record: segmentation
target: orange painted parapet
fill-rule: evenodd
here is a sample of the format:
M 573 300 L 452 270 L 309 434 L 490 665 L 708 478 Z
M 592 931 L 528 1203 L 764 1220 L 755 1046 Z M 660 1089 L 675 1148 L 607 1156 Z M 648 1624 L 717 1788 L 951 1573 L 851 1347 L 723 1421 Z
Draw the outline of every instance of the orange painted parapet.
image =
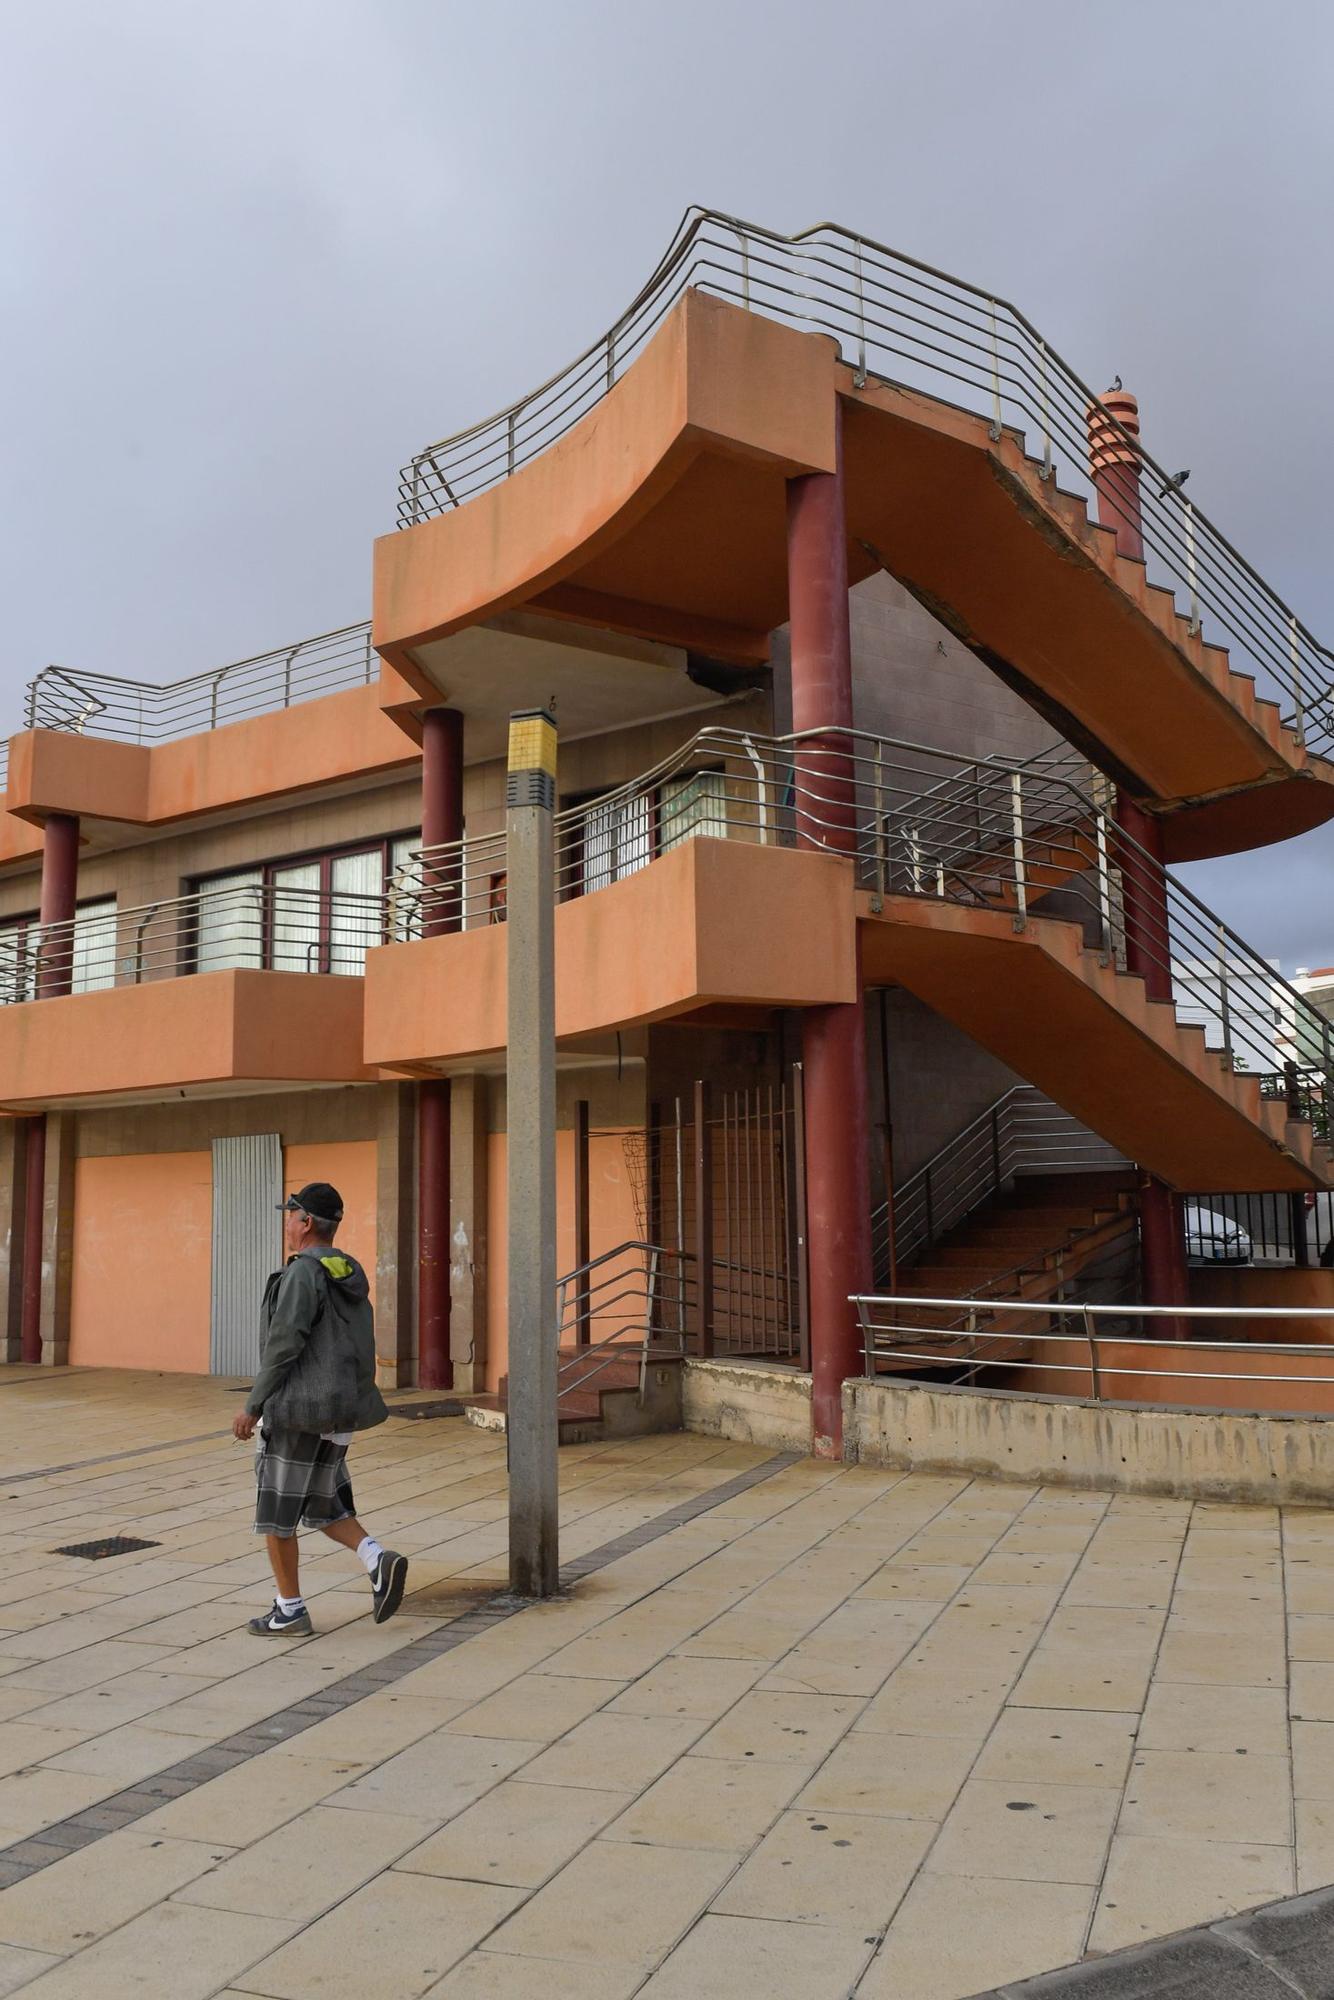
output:
M 0 868 L 17 863 L 30 863 L 40 858 L 43 847 L 43 833 L 41 827 L 18 819 L 7 811 L 0 810 Z
M 844 1002 L 856 997 L 854 898 L 851 864 L 841 858 L 704 837 L 693 839 L 619 883 L 559 906 L 556 913 L 556 1030 L 565 1040 L 678 1016 L 718 1004 L 767 1008 Z M 371 951 L 366 966 L 366 1061 L 388 1069 L 408 1069 L 435 1062 L 456 1062 L 501 1049 L 505 1042 L 507 929 L 503 924 Z
M 230 970 L 0 1007 L 0 1102 L 13 1111 L 127 1093 L 171 1093 L 225 1082 L 271 1084 L 353 1083 L 373 1078 L 362 1058 L 362 981 L 353 977 Z
M 1171 1003 L 1147 999 L 1142 982 L 1084 947 L 1078 925 L 1032 916 L 1018 933 L 1009 914 L 907 897 L 886 897 L 877 915 L 863 896 L 862 953 L 867 982 L 902 984 L 1124 1153 L 1170 1185 L 1193 1192 L 1291 1190 L 1331 1185 L 1331 1155 L 1315 1141 L 1309 1125 L 1289 1121 L 1285 1104 L 1262 1099 L 1258 1078 L 1230 1070 L 1197 1027 L 1179 1025 Z
M 1283 1322 L 1266 1322 L 1262 1319 L 1245 1320 L 1246 1337 L 1274 1341 L 1328 1339 L 1334 1344 L 1334 1271 L 1314 1263 L 1306 1267 L 1244 1266 L 1215 1266 L 1190 1270 L 1190 1301 L 1191 1305 L 1235 1308 L 1244 1318 L 1247 1309 L 1324 1307 L 1330 1312 L 1329 1325 L 1314 1332 L 1284 1327 Z
M 166 824 L 354 778 L 412 767 L 420 753 L 381 705 L 379 686 L 373 684 L 330 694 L 289 708 L 149 747 L 51 730 L 26 731 L 12 740 L 7 804 L 9 816 L 39 824 L 51 811 L 138 825 Z
M 522 603 L 746 661 L 767 659 L 770 631 L 785 619 L 784 480 L 796 472 L 833 469 L 835 345 L 691 291 L 675 306 L 660 331 L 617 384 L 568 435 L 501 484 L 437 518 L 380 538 L 375 547 L 373 641 L 380 652 L 428 695 L 432 685 L 412 661 L 412 648 Z

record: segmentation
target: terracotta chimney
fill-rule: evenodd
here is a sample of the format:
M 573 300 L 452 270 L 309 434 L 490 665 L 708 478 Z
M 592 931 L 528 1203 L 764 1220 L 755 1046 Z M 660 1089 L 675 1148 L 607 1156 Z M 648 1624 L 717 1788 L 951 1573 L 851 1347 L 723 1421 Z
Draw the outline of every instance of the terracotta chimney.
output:
M 1140 428 L 1137 398 L 1127 390 L 1111 389 L 1100 400 L 1090 403 L 1086 409 L 1090 471 L 1098 498 L 1099 523 L 1115 531 L 1118 553 L 1132 559 L 1143 559 L 1141 524 L 1139 434 Z

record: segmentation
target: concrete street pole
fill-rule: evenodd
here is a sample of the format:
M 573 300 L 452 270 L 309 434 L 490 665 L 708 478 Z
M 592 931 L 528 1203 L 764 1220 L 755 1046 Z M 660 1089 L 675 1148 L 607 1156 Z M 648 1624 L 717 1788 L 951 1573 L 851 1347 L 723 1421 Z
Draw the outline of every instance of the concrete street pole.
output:
M 510 720 L 507 786 L 507 965 L 508 1425 L 510 1588 L 527 1599 L 552 1596 L 559 1584 L 557 1441 L 556 1214 L 554 964 L 554 821 L 557 739 L 553 718 L 542 709 L 515 713 Z

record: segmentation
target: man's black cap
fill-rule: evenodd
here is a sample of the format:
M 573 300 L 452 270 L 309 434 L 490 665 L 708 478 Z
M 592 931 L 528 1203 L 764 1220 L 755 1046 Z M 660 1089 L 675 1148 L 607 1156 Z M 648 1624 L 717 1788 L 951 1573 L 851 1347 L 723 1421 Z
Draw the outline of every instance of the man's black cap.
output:
M 342 1197 L 331 1184 L 315 1182 L 307 1184 L 278 1205 L 284 1211 L 299 1211 L 326 1222 L 337 1222 L 342 1220 L 344 1212 Z

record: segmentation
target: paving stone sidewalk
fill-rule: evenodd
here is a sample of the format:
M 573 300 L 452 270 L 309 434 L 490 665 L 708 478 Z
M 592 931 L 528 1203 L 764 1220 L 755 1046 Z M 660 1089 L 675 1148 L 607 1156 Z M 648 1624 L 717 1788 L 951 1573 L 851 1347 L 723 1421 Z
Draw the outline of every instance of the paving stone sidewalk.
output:
M 250 1456 L 226 1434 L 234 1396 L 200 1379 L 0 1370 L 0 1481 L 7 1550 L 0 1572 L 0 1882 L 0 1990 L 46 2000 L 208 2000 L 208 1996 L 597 1999 L 956 2000 L 983 1993 L 1219 1996 L 1316 1992 L 1322 1899 L 1231 1924 L 1237 1914 L 1334 1880 L 1334 1512 L 1185 1504 L 823 1465 L 697 1437 L 652 1438 L 561 1453 L 566 1597 L 519 1612 L 504 1604 L 504 1443 L 452 1420 L 389 1423 L 353 1449 L 358 1504 L 371 1527 L 413 1558 L 412 1591 L 399 1618 L 375 1628 L 357 1566 L 318 1536 L 303 1540 L 303 1579 L 318 1631 L 314 1640 L 262 1647 L 240 1628 L 267 1596 L 267 1565 L 249 1530 Z M 59 1545 L 121 1532 L 157 1546 L 95 1563 L 49 1553 Z

